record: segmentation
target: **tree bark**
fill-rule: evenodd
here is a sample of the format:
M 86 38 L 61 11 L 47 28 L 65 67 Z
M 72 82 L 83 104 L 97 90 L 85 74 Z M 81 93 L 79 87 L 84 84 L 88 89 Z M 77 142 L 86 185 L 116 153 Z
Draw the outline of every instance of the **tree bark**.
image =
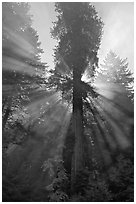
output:
M 75 181 L 78 171 L 82 170 L 83 169 L 85 165 L 84 152 L 84 146 L 83 129 L 83 108 L 82 93 L 81 89 L 79 87 L 81 80 L 81 75 L 80 75 L 74 71 L 73 72 L 73 81 L 74 85 L 73 90 L 73 127 L 75 139 L 74 153 L 73 156 L 72 161 L 71 178 L 71 182 L 73 187 L 73 181 Z

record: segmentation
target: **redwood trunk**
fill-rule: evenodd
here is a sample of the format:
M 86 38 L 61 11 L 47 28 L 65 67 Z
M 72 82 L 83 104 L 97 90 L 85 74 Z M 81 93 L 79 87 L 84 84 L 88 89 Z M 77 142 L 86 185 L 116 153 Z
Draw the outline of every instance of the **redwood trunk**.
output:
M 74 154 L 73 153 L 72 164 L 71 180 L 72 184 L 74 179 L 75 181 L 77 173 L 77 172 L 83 169 L 84 167 L 85 162 L 84 155 L 84 148 L 83 131 L 83 110 L 82 93 L 79 85 L 81 80 L 81 75 L 78 74 L 80 73 L 75 73 L 75 70 L 73 73 L 74 88 L 73 86 L 73 127 L 75 139 Z

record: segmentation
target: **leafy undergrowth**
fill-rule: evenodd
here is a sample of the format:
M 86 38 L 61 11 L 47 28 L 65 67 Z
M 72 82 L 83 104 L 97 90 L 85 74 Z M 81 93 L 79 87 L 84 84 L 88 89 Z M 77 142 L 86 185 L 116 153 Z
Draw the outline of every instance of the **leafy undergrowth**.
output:
M 99 172 L 94 176 L 93 172 L 90 172 L 90 171 L 86 169 L 82 171 L 79 171 L 77 177 L 76 182 L 73 181 L 73 190 L 70 190 L 70 178 L 63 167 L 63 164 L 59 170 L 57 176 L 49 187 L 48 189 L 50 193 L 49 194 L 49 201 L 54 202 L 68 202 L 66 201 L 73 202 L 133 202 L 134 200 L 134 191 L 133 162 L 131 159 L 127 158 L 122 155 L 119 155 L 117 159 L 117 164 L 109 169 L 108 175 L 108 179 L 107 179 L 105 174 L 103 173 L 99 173 Z
M 47 172 L 54 176 L 54 178 L 51 184 L 47 186 L 44 182 L 42 178 L 42 173 L 39 172 L 38 176 L 34 174 L 32 182 L 28 182 L 27 176 L 24 172 L 22 175 L 17 174 L 7 175 L 8 166 L 8 162 L 7 155 L 5 150 L 5 146 L 3 146 L 3 202 L 69 202 L 129 202 L 133 202 L 134 198 L 134 171 L 133 152 L 131 149 L 131 154 L 126 155 L 122 154 L 118 154 L 116 164 L 112 166 L 108 171 L 108 178 L 105 174 L 104 171 L 99 168 L 91 171 L 87 169 L 78 172 L 78 174 L 74 181 L 71 181 L 71 177 L 64 168 L 63 161 L 59 160 L 56 162 L 48 159 L 44 164 L 44 171 L 43 176 L 48 173 Z M 48 175 L 46 175 L 45 180 L 46 182 L 47 180 Z M 51 173 L 54 171 L 53 175 Z M 72 182 L 72 187 L 70 186 Z M 43 182 L 41 185 L 41 181 Z

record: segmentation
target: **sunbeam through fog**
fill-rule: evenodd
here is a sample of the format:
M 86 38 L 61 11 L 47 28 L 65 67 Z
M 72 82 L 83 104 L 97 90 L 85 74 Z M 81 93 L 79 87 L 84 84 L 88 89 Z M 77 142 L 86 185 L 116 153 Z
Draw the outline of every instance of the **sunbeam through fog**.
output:
M 133 46 L 133 3 L 115 3 L 101 2 L 97 3 L 81 2 L 2 2 L 2 141 L 3 163 L 3 202 L 132 202 L 134 198 L 133 176 L 134 164 L 134 109 Z

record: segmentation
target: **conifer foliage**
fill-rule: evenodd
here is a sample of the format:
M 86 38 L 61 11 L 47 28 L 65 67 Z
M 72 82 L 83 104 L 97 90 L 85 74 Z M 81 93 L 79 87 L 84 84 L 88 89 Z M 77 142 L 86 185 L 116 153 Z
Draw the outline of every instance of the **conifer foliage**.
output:
M 16 111 L 20 108 L 22 104 L 29 101 L 30 92 L 34 91 L 40 87 L 38 86 L 44 83 L 43 74 L 45 74 L 45 64 L 40 62 L 40 56 L 43 51 L 40 47 L 40 43 L 38 39 L 38 35 L 32 26 L 32 23 L 29 12 L 30 7 L 28 3 L 8 3 L 6 2 L 2 4 L 3 13 L 2 18 L 3 23 L 2 30 L 2 67 L 3 65 L 2 74 L 2 85 L 3 93 L 2 91 L 3 97 L 2 101 L 3 115 L 3 129 L 4 129 L 8 119 L 12 114 L 12 112 Z
M 71 2 L 69 3 L 55 3 L 57 13 L 58 11 L 58 20 L 54 23 L 54 27 L 52 30 L 52 36 L 58 40 L 58 44 L 55 50 L 55 61 L 56 65 L 51 80 L 55 80 L 57 88 L 62 91 L 62 95 L 67 99 L 67 97 L 72 101 L 73 109 L 73 114 L 74 136 L 75 140 L 74 151 L 72 158 L 71 176 L 75 176 L 78 170 L 84 168 L 85 164 L 84 152 L 83 125 L 83 97 L 86 97 L 87 93 L 87 86 L 91 90 L 91 86 L 81 81 L 82 76 L 87 67 L 90 65 L 91 73 L 93 78 L 95 69 L 98 63 L 97 52 L 99 48 L 102 32 L 102 26 L 103 24 L 101 20 L 98 16 L 95 8 L 88 3 L 82 3 L 84 2 L 77 3 Z
M 127 59 L 122 59 L 118 56 L 112 51 L 110 51 L 107 55 L 104 61 L 104 64 L 101 64 L 100 68 L 99 70 L 101 74 L 98 75 L 98 79 L 99 79 L 105 83 L 106 81 L 107 82 L 113 84 L 113 83 L 116 84 L 122 88 L 123 88 L 127 95 L 132 99 L 133 97 L 133 87 L 134 79 L 132 74 L 128 66 Z M 103 81 L 105 80 L 105 82 Z M 123 91 L 122 89 L 121 91 Z

